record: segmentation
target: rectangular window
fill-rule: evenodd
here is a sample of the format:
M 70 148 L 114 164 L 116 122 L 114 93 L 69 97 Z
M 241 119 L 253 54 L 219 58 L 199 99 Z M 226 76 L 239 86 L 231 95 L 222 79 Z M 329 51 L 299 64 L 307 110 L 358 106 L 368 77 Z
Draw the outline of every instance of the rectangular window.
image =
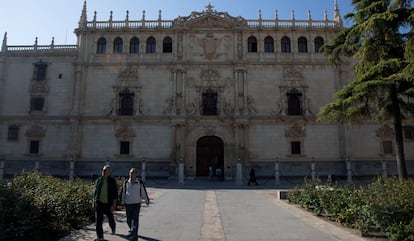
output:
M 301 143 L 298 141 L 292 141 L 291 144 L 291 154 L 293 155 L 297 155 L 301 154 Z
M 30 140 L 30 144 L 29 153 L 32 154 L 38 154 L 39 152 L 40 143 L 39 140 L 32 140 L 31 142 Z
M 216 93 L 211 90 L 209 90 L 202 94 L 202 114 L 205 115 L 218 115 L 217 100 L 217 93 Z
M 44 97 L 32 97 L 31 102 L 31 111 L 43 111 L 44 105 Z
M 413 140 L 414 138 L 414 126 L 405 126 L 404 129 L 404 136 L 406 139 L 410 139 Z
M 393 154 L 393 142 L 391 141 L 384 141 L 382 142 L 383 148 L 383 153 L 386 154 Z
M 130 116 L 134 114 L 134 93 L 131 93 L 127 91 L 119 94 L 119 99 L 120 107 L 118 113 L 119 115 L 126 116 Z
M 19 128 L 17 125 L 11 125 L 10 127 L 9 125 L 8 132 L 8 140 L 18 140 L 18 136 Z
M 123 155 L 129 155 L 130 153 L 130 142 L 128 141 L 121 141 L 120 144 L 120 154 Z
M 34 74 L 33 79 L 39 81 L 46 80 L 46 76 L 47 64 L 43 63 L 38 63 L 34 65 Z

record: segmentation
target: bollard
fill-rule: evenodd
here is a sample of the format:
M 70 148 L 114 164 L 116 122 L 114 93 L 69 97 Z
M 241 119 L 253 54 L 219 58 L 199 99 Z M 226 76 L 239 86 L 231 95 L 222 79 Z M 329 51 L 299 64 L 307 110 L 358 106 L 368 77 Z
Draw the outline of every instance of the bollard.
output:
M 4 169 L 5 163 L 4 159 L 3 161 L 2 159 L 0 162 L 0 180 L 3 180 L 4 176 L 4 171 L 5 167 Z
M 146 163 L 144 159 L 143 158 L 141 165 L 141 178 L 144 183 L 146 179 Z
M 279 163 L 276 157 L 275 168 L 275 185 L 280 185 L 280 168 Z
M 179 184 L 184 184 L 184 165 L 183 163 L 179 163 L 179 170 L 178 174 L 179 176 L 178 180 Z
M 238 162 L 236 168 L 237 166 L 236 171 L 236 184 L 242 184 L 242 167 L 241 163 Z
M 382 161 L 382 174 L 383 178 L 387 178 L 387 161 L 383 160 L 385 161 Z
M 35 165 L 34 169 L 37 171 L 39 171 L 40 164 L 39 159 L 36 159 L 35 161 Z
M 75 164 L 74 160 L 70 160 L 70 165 L 69 176 L 70 180 L 74 180 L 74 172 Z
M 311 166 L 311 170 L 312 182 L 315 183 L 316 181 L 316 169 L 315 160 L 316 159 L 312 158 Z
M 349 159 L 347 162 L 347 180 L 350 185 L 352 182 L 352 167 L 351 162 Z

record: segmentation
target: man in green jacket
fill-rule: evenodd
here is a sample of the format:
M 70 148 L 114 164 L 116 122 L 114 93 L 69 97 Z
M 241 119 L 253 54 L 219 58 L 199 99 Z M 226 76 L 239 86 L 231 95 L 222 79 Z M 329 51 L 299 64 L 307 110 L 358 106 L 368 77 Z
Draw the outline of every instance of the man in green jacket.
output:
M 102 170 L 102 176 L 97 179 L 96 181 L 94 193 L 94 199 L 93 201 L 96 213 L 96 231 L 97 237 L 94 241 L 99 241 L 104 240 L 103 235 L 103 226 L 102 228 L 104 214 L 108 217 L 108 221 L 112 231 L 112 234 L 115 234 L 116 228 L 116 224 L 114 219 L 113 212 L 116 207 L 116 203 L 118 196 L 118 189 L 116 181 L 111 175 L 111 168 L 109 165 L 105 165 Z

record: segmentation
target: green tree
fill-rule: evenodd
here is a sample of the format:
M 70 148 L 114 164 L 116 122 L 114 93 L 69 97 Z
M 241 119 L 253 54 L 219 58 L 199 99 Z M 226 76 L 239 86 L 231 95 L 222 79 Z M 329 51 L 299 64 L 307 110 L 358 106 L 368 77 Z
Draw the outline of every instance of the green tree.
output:
M 349 28 L 344 28 L 337 33 L 332 42 L 324 46 L 323 50 L 333 64 L 339 65 L 343 62 L 344 58 L 355 57 L 358 61 L 354 68 L 354 79 L 343 88 L 336 92 L 332 102 L 324 106 L 318 114 L 318 121 L 327 122 L 333 121 L 341 123 L 353 123 L 371 119 L 381 122 L 392 121 L 395 133 L 396 155 L 399 179 L 407 179 L 407 171 L 404 150 L 404 145 L 402 121 L 407 115 L 414 112 L 414 105 L 412 101 L 414 96 L 413 65 L 414 50 L 413 43 L 413 29 L 414 15 L 410 0 L 351 0 L 355 12 L 346 14 L 345 19 L 351 20 L 353 24 Z

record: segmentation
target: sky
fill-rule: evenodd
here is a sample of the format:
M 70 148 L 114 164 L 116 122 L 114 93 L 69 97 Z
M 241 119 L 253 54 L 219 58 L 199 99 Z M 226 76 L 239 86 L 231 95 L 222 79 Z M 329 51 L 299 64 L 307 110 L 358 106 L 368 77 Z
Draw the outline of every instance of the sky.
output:
M 113 20 L 125 20 L 127 9 L 129 13 L 129 20 L 141 20 L 143 9 L 147 20 L 158 20 L 158 11 L 162 11 L 162 20 L 172 20 L 179 16 L 188 16 L 193 11 L 202 12 L 209 3 L 219 12 L 227 12 L 232 16 L 241 16 L 246 19 L 257 19 L 259 10 L 262 12 L 262 19 L 274 19 L 276 9 L 280 20 L 291 20 L 291 11 L 294 10 L 296 20 L 306 20 L 309 9 L 313 20 L 323 20 L 326 9 L 329 21 L 333 19 L 334 0 L 87 0 L 87 13 L 88 21 L 92 21 L 94 12 L 97 11 L 97 21 L 109 21 L 110 11 L 113 11 Z M 3 0 L 0 9 L 0 31 L 2 40 L 7 31 L 7 45 L 33 45 L 37 36 L 39 45 L 50 45 L 53 36 L 55 45 L 76 44 L 76 36 L 73 29 L 77 28 L 83 6 L 85 0 Z M 342 18 L 347 13 L 352 12 L 351 0 L 337 0 Z M 351 24 L 345 21 L 345 25 Z

